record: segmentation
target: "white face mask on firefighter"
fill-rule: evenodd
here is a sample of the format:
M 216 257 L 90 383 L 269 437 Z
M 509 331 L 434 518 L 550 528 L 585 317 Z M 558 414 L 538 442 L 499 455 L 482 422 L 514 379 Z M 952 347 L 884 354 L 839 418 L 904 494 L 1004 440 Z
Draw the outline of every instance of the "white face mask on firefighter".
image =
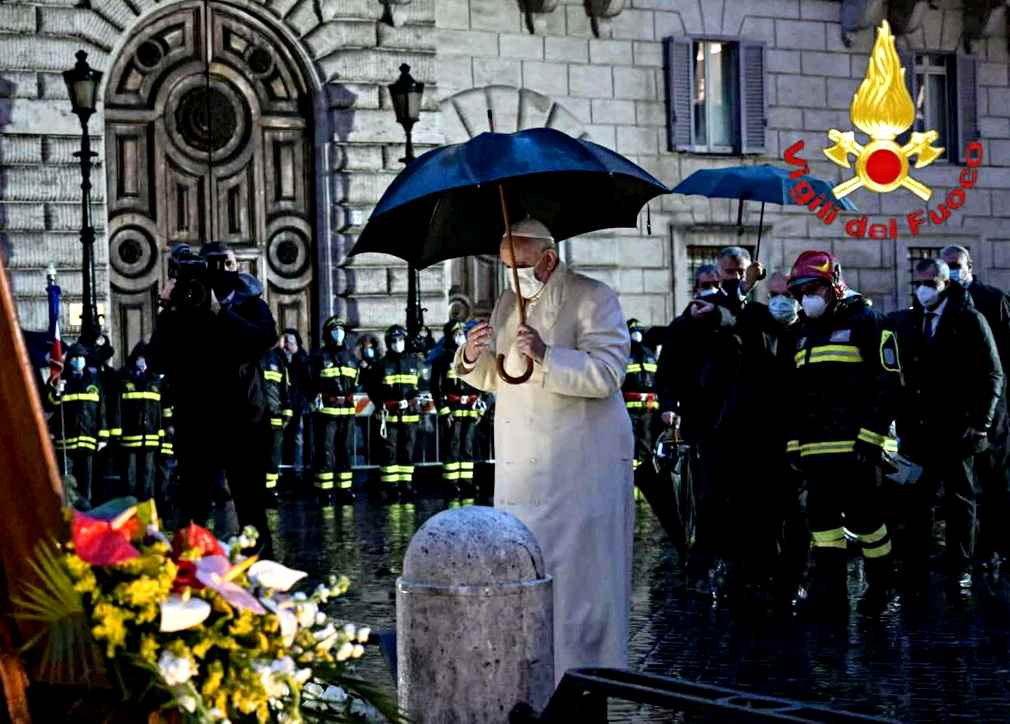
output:
M 812 319 L 816 319 L 823 315 L 827 307 L 827 303 L 821 295 L 817 294 L 807 294 L 803 296 L 802 303 L 803 310 L 806 316 Z
M 345 329 L 337 327 L 331 331 L 330 335 L 333 342 L 338 345 L 342 344 L 345 338 Z
M 85 366 L 85 358 L 78 356 L 69 359 L 69 366 L 72 372 L 79 373 L 83 371 Z
M 643 336 L 641 332 L 637 330 L 631 332 L 630 336 L 632 342 L 638 343 L 642 342 Z
M 529 299 L 534 297 L 541 292 L 546 283 L 536 279 L 535 270 L 537 266 L 543 258 L 543 254 L 541 256 L 533 266 L 518 268 L 516 269 L 519 279 L 519 286 L 523 297 Z M 510 286 L 516 293 L 514 276 L 510 268 L 507 273 Z
M 462 333 L 454 334 L 453 341 L 457 347 L 463 346 L 466 342 L 466 335 Z
M 780 294 L 769 300 L 769 311 L 772 317 L 777 321 L 786 324 L 791 323 L 797 319 L 799 303 L 793 298 L 784 294 Z
M 402 339 L 397 339 L 392 342 L 391 348 L 393 352 L 398 353 L 402 353 L 405 349 L 405 341 Z
M 916 290 L 916 296 L 921 305 L 928 309 L 935 307 L 939 301 L 940 292 L 944 290 L 942 286 L 938 289 L 931 288 L 921 284 Z

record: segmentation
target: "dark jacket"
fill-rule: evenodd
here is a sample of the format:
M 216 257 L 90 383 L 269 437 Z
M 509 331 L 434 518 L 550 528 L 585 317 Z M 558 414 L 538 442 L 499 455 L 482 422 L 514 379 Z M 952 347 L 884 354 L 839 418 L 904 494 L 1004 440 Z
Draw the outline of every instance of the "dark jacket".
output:
M 766 399 L 768 369 L 773 361 L 763 326 L 767 311 L 765 306 L 751 301 L 743 306 L 722 294 L 704 299 L 715 304 L 715 311 L 701 318 L 692 317 L 689 308 L 669 326 L 662 340 L 663 346 L 657 369 L 656 386 L 660 401 L 660 411 L 676 411 L 681 417 L 681 433 L 686 441 L 694 443 L 716 436 L 721 438 L 743 436 L 749 441 L 755 441 L 753 419 Z
M 629 360 L 626 365 L 626 376 L 622 388 L 622 392 L 647 393 L 654 393 L 656 388 L 655 378 L 658 371 L 658 360 L 653 350 L 647 347 L 641 342 L 631 342 Z
M 218 432 L 249 426 L 265 406 L 262 399 L 262 377 L 255 371 L 262 356 L 277 342 L 276 325 L 269 307 L 261 297 L 262 288 L 254 277 L 241 273 L 239 287 L 223 302 L 217 315 L 206 309 L 185 310 L 170 308 L 159 313 L 148 349 L 148 363 L 154 370 L 169 375 L 173 388 L 174 416 L 180 438 L 184 435 L 193 440 L 204 440 L 209 447 L 215 447 Z M 261 399 L 251 399 L 258 393 Z
M 95 452 L 99 441 L 109 441 L 109 431 L 106 425 L 105 397 L 99 376 L 91 368 L 85 368 L 79 376 L 67 371 L 62 375 L 65 385 L 62 395 L 58 395 L 54 387 L 47 385 L 44 408 L 53 413 L 49 419 L 49 427 L 59 451 L 63 449 Z
M 803 457 L 851 454 L 857 438 L 883 448 L 893 414 L 894 397 L 898 383 L 897 374 L 886 371 L 881 362 L 882 318 L 861 295 L 854 295 L 837 301 L 818 319 L 801 318 L 796 333 L 791 381 L 786 392 L 786 402 L 793 413 L 791 420 L 790 451 L 798 450 Z
M 284 353 L 279 348 L 273 348 L 264 355 L 259 363 L 263 378 L 263 388 L 268 416 L 272 427 L 282 427 L 285 418 L 291 418 L 292 412 L 290 402 L 288 375 L 286 360 Z
M 322 406 L 320 414 L 332 416 L 351 415 L 354 409 L 353 396 L 357 385 L 359 374 L 358 362 L 351 349 L 344 346 L 325 345 L 312 356 L 310 363 L 313 397 L 317 394 L 321 396 Z
M 418 355 L 410 352 L 398 353 L 389 350 L 376 367 L 374 376 L 371 381 L 374 386 L 369 391 L 369 396 L 377 407 L 406 400 L 410 402 L 417 396 L 421 370 Z
M 111 395 L 107 407 L 111 437 L 124 449 L 147 448 L 160 448 L 164 435 L 162 378 L 148 368 L 143 374 L 134 374 L 134 363 L 137 357 L 146 354 L 145 345 L 137 345 L 128 358 L 125 366 L 119 372 L 115 394 Z
M 453 365 L 453 361 L 457 348 L 454 344 L 445 344 L 434 358 L 431 365 L 431 391 L 440 416 L 449 415 L 453 410 L 466 409 L 472 409 L 476 401 L 481 398 L 482 393 L 470 385 L 457 375 Z
M 902 383 L 897 412 L 897 430 L 901 445 L 912 457 L 922 459 L 938 449 L 947 452 L 960 441 L 965 429 L 988 430 L 992 425 L 994 413 L 1004 387 L 1004 374 L 993 335 L 984 317 L 975 309 L 971 296 L 958 284 L 951 284 L 946 293 L 946 305 L 939 319 L 934 337 L 928 341 L 924 334 L 924 310 L 916 300 L 912 309 L 902 310 L 891 315 L 887 321 L 896 338 Z

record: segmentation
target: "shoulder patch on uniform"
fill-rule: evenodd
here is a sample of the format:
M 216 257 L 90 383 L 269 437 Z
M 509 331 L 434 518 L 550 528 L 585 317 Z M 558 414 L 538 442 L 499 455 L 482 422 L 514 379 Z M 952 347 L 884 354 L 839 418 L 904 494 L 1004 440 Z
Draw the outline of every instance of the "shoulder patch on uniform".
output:
M 135 387 L 134 383 L 130 382 L 126 382 L 125 387 L 126 391 L 134 391 Z
M 90 385 L 86 388 L 86 392 L 90 394 L 98 394 L 99 390 L 98 386 L 94 385 Z
M 835 343 L 849 342 L 851 339 L 852 333 L 851 329 L 844 329 L 840 330 L 837 330 L 832 333 L 830 337 L 830 342 Z

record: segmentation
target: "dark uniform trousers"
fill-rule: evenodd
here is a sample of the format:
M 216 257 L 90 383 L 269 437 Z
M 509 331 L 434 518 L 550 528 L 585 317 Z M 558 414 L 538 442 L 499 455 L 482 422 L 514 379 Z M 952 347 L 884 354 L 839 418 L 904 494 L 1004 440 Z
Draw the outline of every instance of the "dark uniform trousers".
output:
M 481 415 L 472 405 L 478 398 L 474 396 L 461 396 L 455 401 L 449 400 L 449 404 L 439 410 L 441 430 L 441 438 L 444 442 L 442 453 L 443 457 L 442 476 L 445 482 L 466 486 L 473 485 L 475 465 L 475 448 L 477 425 Z
M 414 452 L 420 415 L 410 410 L 389 409 L 397 403 L 387 403 L 386 416 L 384 421 L 385 435 L 382 439 L 382 452 L 380 466 L 380 480 L 385 485 L 397 485 L 408 486 L 412 483 L 414 472 Z
M 653 447 L 653 432 L 656 424 L 655 413 L 659 406 L 656 395 L 651 393 L 629 393 L 624 393 L 626 406 L 631 420 L 635 443 L 633 466 L 636 472 L 643 463 L 652 459 Z
M 353 445 L 355 428 L 355 407 L 346 406 L 325 406 L 315 414 L 316 452 L 315 488 L 321 492 L 328 492 L 335 489 L 350 490 L 352 486 Z

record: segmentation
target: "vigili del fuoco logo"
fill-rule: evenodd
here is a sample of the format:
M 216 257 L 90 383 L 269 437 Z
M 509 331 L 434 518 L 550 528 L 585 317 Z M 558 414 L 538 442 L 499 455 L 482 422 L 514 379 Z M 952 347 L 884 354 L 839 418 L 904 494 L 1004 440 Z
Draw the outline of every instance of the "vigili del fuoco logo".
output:
M 914 177 L 913 171 L 931 165 L 945 150 L 935 145 L 940 135 L 935 130 L 913 131 L 902 145 L 895 140 L 911 129 L 915 120 L 915 106 L 905 81 L 906 69 L 902 67 L 888 22 L 884 20 L 878 30 L 864 79 L 855 93 L 850 108 L 852 125 L 870 139 L 864 144 L 857 140 L 855 131 L 828 130 L 828 138 L 835 144 L 822 150 L 828 159 L 840 167 L 853 170 L 853 175 L 832 188 L 835 197 L 840 199 L 860 188 L 883 194 L 904 188 L 928 203 L 934 190 Z M 867 215 L 852 219 L 845 224 L 845 233 L 851 238 L 897 239 L 902 222 L 913 237 L 927 224 L 942 225 L 949 219 L 951 212 L 965 205 L 966 193 L 977 184 L 977 169 L 983 161 L 982 143 L 973 140 L 965 149 L 966 166 L 961 169 L 957 186 L 949 191 L 944 200 L 931 209 L 921 208 L 906 214 L 903 219 L 892 217 L 881 223 L 870 223 Z M 802 179 L 789 190 L 793 201 L 808 208 L 825 224 L 833 224 L 840 208 L 823 194 L 818 195 L 810 184 Z M 798 141 L 784 152 L 785 161 L 796 168 L 790 175 L 793 180 L 809 173 L 809 164 L 797 155 L 804 149 L 805 141 Z

